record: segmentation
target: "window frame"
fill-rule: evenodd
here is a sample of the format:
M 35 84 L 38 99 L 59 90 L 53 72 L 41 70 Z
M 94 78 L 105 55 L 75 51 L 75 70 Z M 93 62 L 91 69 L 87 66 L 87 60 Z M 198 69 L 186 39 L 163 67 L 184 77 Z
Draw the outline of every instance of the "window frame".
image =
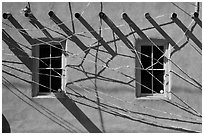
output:
M 59 96 L 63 95 L 59 93 L 61 92 L 40 92 L 39 89 L 39 83 L 40 85 L 39 76 L 39 69 L 40 62 L 38 58 L 40 57 L 40 49 L 39 45 L 34 45 L 36 44 L 32 45 L 32 58 L 33 56 L 32 63 L 32 91 L 31 96 L 34 98 L 53 98 L 57 96 L 61 97 Z M 54 38 L 54 40 L 51 40 L 47 38 L 39 38 L 38 40 L 37 38 L 35 43 L 37 44 L 39 43 L 40 45 L 39 41 L 43 41 L 40 43 L 43 45 L 49 45 L 49 44 L 53 45 L 58 46 L 58 45 L 62 45 L 62 49 L 65 50 L 66 48 L 66 40 L 65 40 L 61 38 Z M 61 68 L 62 72 L 61 77 L 61 90 L 65 90 L 65 61 L 66 63 L 65 55 L 62 50 L 61 61 Z M 47 42 L 48 44 L 46 44 Z
M 135 67 L 136 88 L 135 94 L 136 98 L 145 99 L 160 99 L 162 98 L 171 99 L 171 92 L 170 94 L 171 88 L 171 76 L 170 72 L 171 68 L 171 64 L 169 58 L 170 60 L 171 47 L 167 40 L 163 39 L 159 39 L 151 38 L 150 40 L 154 42 L 156 45 L 160 46 L 164 46 L 164 52 L 165 50 L 164 59 L 164 68 L 163 66 L 164 72 L 164 83 L 163 81 L 164 93 L 162 94 L 158 93 L 154 94 L 147 94 L 141 93 L 141 67 L 142 69 L 140 62 L 137 57 L 136 55 L 135 58 Z M 135 43 L 135 48 L 138 52 L 141 52 L 141 47 L 144 46 L 155 46 L 147 40 L 139 39 L 137 39 Z M 138 53 L 138 55 L 141 61 L 141 55 L 142 54 Z

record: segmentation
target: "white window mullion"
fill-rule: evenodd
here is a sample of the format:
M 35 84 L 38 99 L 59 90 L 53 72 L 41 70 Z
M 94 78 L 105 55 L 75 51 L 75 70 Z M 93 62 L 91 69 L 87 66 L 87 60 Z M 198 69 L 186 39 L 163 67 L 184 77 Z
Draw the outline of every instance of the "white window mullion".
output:
M 151 69 L 152 69 L 150 73 L 152 74 L 151 76 L 152 80 L 151 79 L 152 83 L 151 81 L 152 86 L 151 84 L 152 93 L 152 95 L 154 90 L 153 89 L 154 84 L 153 86 L 153 81 L 154 77 L 153 79 L 153 66 L 152 65 L 154 64 L 153 61 L 154 56 L 153 58 L 154 55 L 153 54 L 154 49 L 153 51 L 153 46 L 152 44 L 151 49 L 152 53 L 151 51 Z
M 52 91 L 51 88 L 51 72 L 52 74 L 51 70 L 52 71 L 51 67 L 52 69 L 51 60 L 52 56 L 51 55 L 51 46 L 49 47 L 50 51 L 50 57 L 49 55 L 50 59 L 50 66 L 49 64 L 50 68 L 49 66 L 50 70 L 49 68 L 50 72 L 49 81 L 49 85 L 50 93 Z

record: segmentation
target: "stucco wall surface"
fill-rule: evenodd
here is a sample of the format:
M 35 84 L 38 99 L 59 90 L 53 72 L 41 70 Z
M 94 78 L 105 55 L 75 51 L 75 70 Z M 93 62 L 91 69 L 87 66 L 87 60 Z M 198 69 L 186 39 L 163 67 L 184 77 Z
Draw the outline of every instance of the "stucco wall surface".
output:
M 73 126 L 79 128 L 78 132 L 88 132 L 57 99 L 31 99 L 34 101 L 48 108 L 70 123 L 70 131 L 62 127 L 46 117 L 21 100 L 7 89 L 4 85 L 2 88 L 2 112 L 8 120 L 10 124 L 12 132 L 72 132 Z M 135 2 L 131 3 L 127 2 L 103 2 L 103 11 L 125 35 L 131 32 L 129 26 L 121 17 L 121 13 L 126 12 L 131 19 L 142 29 L 147 28 L 152 26 L 144 16 L 148 11 L 158 24 L 166 23 L 171 21 L 170 17 L 172 13 L 177 13 L 178 17 L 190 30 L 195 22 L 188 15 L 169 2 L 144 2 Z M 130 101 L 136 105 L 127 107 L 138 111 L 152 113 L 160 116 L 160 113 L 153 110 L 149 110 L 142 107 L 138 109 L 139 106 L 146 106 L 160 110 L 164 112 L 170 112 L 169 116 L 172 117 L 171 113 L 183 115 L 200 120 L 199 118 L 163 101 L 153 101 L 139 100 L 135 99 L 135 94 L 134 89 L 120 84 L 102 81 L 98 81 L 97 84 L 100 89 L 108 95 L 114 96 L 125 101 Z M 31 2 L 31 9 L 36 18 L 44 25 L 54 30 L 62 32 L 58 26 L 48 17 L 48 12 L 52 10 L 68 28 L 72 29 L 70 13 L 68 3 L 60 2 Z M 188 43 L 178 51 L 172 55 L 171 60 L 190 76 L 200 83 L 202 83 L 202 57 L 192 46 L 192 45 L 201 52 L 195 43 L 190 39 Z M 127 120 L 103 113 L 105 126 L 107 132 L 178 132 L 173 130 L 165 129 Z M 172 87 L 172 91 L 174 92 L 201 113 L 201 91 L 173 74 L 171 79 Z M 28 4 L 23 2 L 7 3 L 2 3 L 2 13 L 10 12 L 13 16 L 33 38 L 37 38 L 44 37 L 43 33 L 35 28 L 24 15 L 22 9 Z M 98 31 L 100 24 L 99 19 L 100 3 L 96 2 L 71 2 L 73 14 L 79 12 L 94 29 Z M 32 56 L 31 46 L 13 26 L 8 20 L 2 18 L 2 27 L 15 41 L 27 46 L 24 50 L 28 55 Z M 187 40 L 187 38 L 182 30 L 175 24 L 170 24 L 162 27 L 165 32 L 181 47 Z M 32 75 L 28 68 L 22 64 L 5 64 L 22 70 L 27 73 L 20 72 L 3 65 L 2 70 L 6 71 L 16 76 L 28 81 L 32 81 Z M 31 98 L 31 84 L 9 75 L 3 72 L 2 76 L 6 78 L 22 92 Z M 79 106 L 84 112 L 99 128 L 100 126 L 98 111 L 81 105 Z M 7 45 L 2 40 L 2 60 L 12 61 L 21 62 L 9 49 Z M 130 60 L 122 57 L 116 57 L 110 65 L 113 69 L 125 65 L 134 66 L 134 60 Z M 195 2 L 187 3 L 175 3 L 188 13 L 193 14 L 197 9 Z M 74 17 L 75 32 L 84 34 L 89 37 L 93 37 L 78 20 Z M 109 41 L 113 39 L 112 35 L 112 31 L 103 21 L 102 27 L 103 29 L 102 34 L 104 41 Z M 201 125 L 178 122 L 170 122 L 170 125 L 179 126 L 196 130 L 201 130 Z M 162 39 L 161 34 L 155 29 L 143 31 L 150 38 Z M 83 63 L 86 70 L 94 73 L 94 64 L 89 61 L 95 61 L 94 57 L 87 56 L 88 62 Z M 68 82 L 82 77 L 81 73 L 70 70 L 68 72 Z M 132 53 L 120 40 L 117 43 L 119 53 L 126 54 Z M 123 80 L 127 80 L 127 78 L 116 73 L 108 70 L 103 75 Z M 192 32 L 202 43 L 202 30 L 197 24 Z M 68 41 L 69 46 L 68 49 L 75 54 L 83 52 L 73 43 Z M 88 46 L 95 42 L 95 39 L 77 36 L 83 43 Z M 120 71 L 129 75 L 133 75 L 135 70 L 127 68 L 121 68 Z M 190 79 L 172 64 L 171 66 L 172 70 L 188 79 Z M 102 53 L 98 56 L 104 60 L 110 59 L 110 55 Z M 69 63 L 76 63 L 81 60 L 75 57 L 69 59 Z M 134 37 L 129 35 L 128 39 L 135 45 Z M 54 32 L 49 31 L 53 37 L 62 37 Z M 85 86 L 90 86 L 93 82 L 86 82 L 80 83 Z M 200 8 L 199 17 L 202 21 L 202 8 Z M 172 96 L 172 101 L 180 101 Z M 117 104 L 123 105 L 124 104 L 114 101 Z M 98 70 L 103 69 L 99 65 Z M 92 49 L 91 53 L 96 53 Z M 115 46 L 111 43 L 112 48 Z M 11 86 L 10 88 L 16 91 Z M 139 38 L 137 34 L 134 35 Z M 166 122 L 161 120 L 160 122 Z

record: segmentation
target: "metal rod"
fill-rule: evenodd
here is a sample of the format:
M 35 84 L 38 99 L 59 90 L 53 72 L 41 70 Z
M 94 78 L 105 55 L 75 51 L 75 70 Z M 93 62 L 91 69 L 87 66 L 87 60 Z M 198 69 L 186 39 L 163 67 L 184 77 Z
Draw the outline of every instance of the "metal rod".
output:
M 87 47 L 74 35 L 73 34 L 69 28 L 55 15 L 53 11 L 50 11 L 48 14 L 55 23 L 69 36 L 70 36 L 71 41 L 75 42 L 78 47 L 84 51 L 84 53 L 89 53 L 90 48 Z
M 26 13 L 24 14 L 26 18 L 27 17 L 31 20 L 29 22 L 36 27 L 37 24 L 37 26 L 44 34 L 44 35 L 50 39 L 54 39 L 53 38 L 50 34 L 45 28 L 35 17 L 32 13 Z
M 92 28 L 82 16 L 78 13 L 76 13 L 75 16 L 87 29 L 98 41 L 99 42 L 100 42 L 107 51 L 114 57 L 116 56 L 116 54 L 113 50 L 104 40 L 96 31 Z
M 187 35 L 190 39 L 191 37 L 191 39 L 202 51 L 202 44 L 194 35 L 193 33 L 192 35 L 192 32 L 188 30 L 188 28 L 177 18 L 177 14 L 175 13 L 173 13 L 171 19 L 181 28 L 184 33 L 185 31 L 185 35 Z
M 116 28 L 118 27 L 104 14 L 106 13 L 100 12 L 99 14 L 100 18 L 102 18 L 107 24 L 117 35 L 124 43 L 133 53 L 135 53 L 134 50 L 134 48 L 132 44 L 127 38 L 119 29 L 120 28 Z
M 32 45 L 34 40 L 33 39 L 24 29 L 17 21 L 12 15 L 11 13 L 3 13 L 3 17 L 4 19 L 8 19 L 17 30 L 19 30 L 19 31 L 24 38 Z
M 199 14 L 196 12 L 195 12 L 193 17 L 192 17 L 197 24 L 202 28 L 202 21 L 198 18 Z
M 124 20 L 128 23 L 131 28 L 133 28 L 136 33 L 137 31 L 137 33 L 142 39 L 146 40 L 151 44 L 152 44 L 148 37 L 144 34 L 138 26 L 130 19 L 126 13 L 123 13 L 122 16 Z
M 152 24 L 163 37 L 173 46 L 175 50 L 178 50 L 180 48 L 178 46 L 166 32 L 162 29 L 150 15 L 149 13 L 146 13 L 145 16 L 148 21 Z
M 72 11 L 71 2 L 67 3 L 69 4 L 69 7 L 71 19 L 72 25 L 73 33 L 75 33 L 75 29 L 74 24 L 73 15 Z

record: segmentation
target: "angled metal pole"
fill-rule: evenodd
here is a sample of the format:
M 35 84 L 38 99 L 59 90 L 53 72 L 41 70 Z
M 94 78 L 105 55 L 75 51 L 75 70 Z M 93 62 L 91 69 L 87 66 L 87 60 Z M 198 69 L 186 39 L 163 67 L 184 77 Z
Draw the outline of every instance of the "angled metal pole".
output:
M 137 33 L 142 39 L 146 40 L 151 44 L 152 44 L 148 37 L 144 34 L 138 26 L 130 19 L 126 13 L 123 13 L 122 16 L 123 19 L 128 23 L 130 27 L 134 29 L 134 31 L 138 32 Z
M 11 13 L 3 13 L 3 17 L 4 19 L 8 19 L 12 24 L 21 34 L 28 42 L 32 45 L 34 41 L 33 39 L 24 29 L 17 21 L 12 15 Z
M 87 29 L 98 41 L 99 42 L 100 42 L 107 51 L 114 57 L 116 56 L 116 54 L 113 50 L 104 40 L 94 29 L 90 26 L 87 22 L 79 13 L 75 13 L 75 16 Z
M 86 47 L 75 35 L 73 35 L 72 31 L 55 15 L 53 11 L 50 11 L 48 14 L 55 23 L 69 36 L 70 36 L 71 41 L 75 42 L 78 47 L 84 51 L 84 53 L 89 53 L 90 48 Z
M 173 46 L 176 51 L 177 49 L 178 51 L 179 47 L 172 39 L 158 24 L 156 22 L 150 15 L 149 13 L 146 13 L 145 16 L 148 21 L 152 24 L 163 37 Z
M 36 27 L 37 25 L 37 29 L 38 28 L 43 32 L 45 36 L 52 40 L 53 38 L 50 34 L 45 28 L 35 17 L 32 13 L 26 13 L 24 14 L 26 18 L 27 17 L 31 20 L 29 22 Z
M 116 28 L 118 27 L 104 14 L 106 13 L 101 12 L 99 13 L 100 19 L 101 17 L 114 32 L 114 33 L 118 34 L 117 35 L 124 43 L 133 53 L 135 53 L 134 48 L 134 46 L 132 44 L 125 36 L 119 29 L 120 28 Z
M 193 17 L 192 17 L 197 24 L 202 28 L 202 21 L 198 18 L 199 14 L 196 12 L 195 12 Z
M 202 43 L 193 35 L 195 34 L 191 34 L 193 33 L 180 21 L 177 17 L 177 14 L 175 13 L 173 13 L 171 18 L 182 30 L 185 34 L 186 35 L 201 49 L 202 51 Z

